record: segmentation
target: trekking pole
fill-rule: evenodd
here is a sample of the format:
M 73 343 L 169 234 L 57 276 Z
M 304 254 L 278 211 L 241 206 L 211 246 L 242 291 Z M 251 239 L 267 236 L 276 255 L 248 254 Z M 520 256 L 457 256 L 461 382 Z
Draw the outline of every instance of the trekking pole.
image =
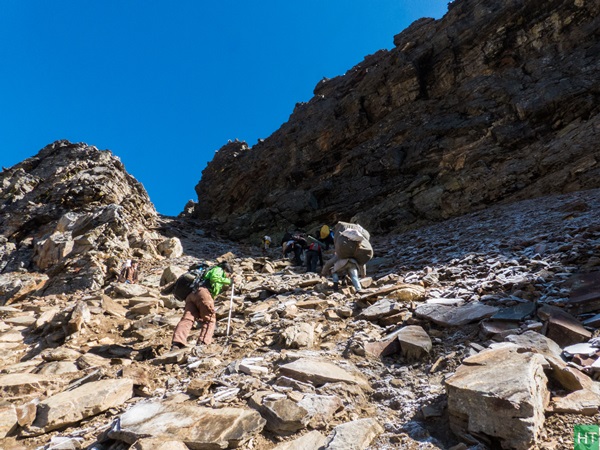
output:
M 232 312 L 233 303 L 234 289 L 234 285 L 232 282 L 231 288 L 230 305 L 228 319 L 227 327 L 226 332 L 226 337 L 228 340 L 229 335 L 230 327 Z

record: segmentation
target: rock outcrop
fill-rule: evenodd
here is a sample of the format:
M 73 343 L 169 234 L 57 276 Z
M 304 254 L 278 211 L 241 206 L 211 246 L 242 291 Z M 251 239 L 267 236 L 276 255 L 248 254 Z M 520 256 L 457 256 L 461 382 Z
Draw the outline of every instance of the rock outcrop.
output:
M 331 280 L 280 257 L 278 249 L 262 250 L 205 234 L 190 217 L 170 218 L 157 215 L 145 192 L 110 152 L 60 140 L 0 175 L 0 448 L 127 450 L 203 448 L 277 449 L 472 448 L 570 448 L 573 425 L 600 421 L 600 188 L 557 195 L 597 184 L 598 2 L 457 0 L 441 21 L 423 19 L 395 38 L 396 49 L 377 53 L 342 77 L 320 82 L 310 103 L 298 106 L 287 124 L 252 150 L 237 141 L 226 145 L 207 168 L 198 189 L 201 202 L 193 209 L 233 236 L 246 237 L 267 226 L 303 225 L 356 215 L 371 231 L 396 229 L 477 209 L 482 210 L 400 233 L 372 234 L 373 253 L 360 293 L 345 279 L 334 292 Z M 217 325 L 213 344 L 198 346 L 199 330 L 191 330 L 187 348 L 171 351 L 171 337 L 185 307 L 169 291 L 177 277 L 193 264 L 231 262 L 233 287 L 215 300 Z M 122 259 L 141 258 L 142 272 L 137 283 L 115 282 Z
M 110 283 L 102 288 L 42 297 L 33 294 L 0 308 L 0 446 L 6 448 L 102 448 L 108 450 L 185 448 L 298 449 L 453 448 L 484 445 L 494 448 L 561 448 L 577 423 L 598 422 L 600 401 L 600 350 L 588 332 L 598 333 L 600 325 L 590 309 L 599 297 L 600 196 L 596 190 L 505 205 L 402 234 L 372 237 L 376 256 L 368 265 L 369 283 L 357 296 L 350 283 L 341 282 L 337 293 L 328 279 L 294 266 L 274 249 L 263 256 L 261 250 L 202 236 L 186 219 L 158 218 L 160 229 L 172 238 L 176 233 L 185 251 L 181 257 L 148 259 L 139 284 Z M 199 331 L 192 329 L 187 348 L 170 352 L 170 339 L 184 307 L 164 291 L 175 276 L 200 260 L 196 255 L 229 260 L 234 268 L 235 295 L 216 298 L 217 332 L 210 346 L 195 346 Z M 443 314 L 428 312 L 422 306 L 442 307 Z
M 0 305 L 33 292 L 54 294 L 104 286 L 107 280 L 114 277 L 121 260 L 128 257 L 152 258 L 158 255 L 153 243 L 158 237 L 150 230 L 156 224 L 157 214 L 143 186 L 125 171 L 123 164 L 109 151 L 101 151 L 85 144 L 74 144 L 67 141 L 58 141 L 45 147 L 35 156 L 0 172 Z M 19 274 L 29 271 L 40 272 L 38 281 L 28 287 Z
M 599 150 L 596 143 L 599 124 L 600 50 L 597 37 L 600 27 L 600 7 L 597 2 L 562 0 L 520 0 L 501 2 L 490 0 L 456 0 L 442 20 L 420 19 L 394 38 L 395 49 L 376 52 L 338 78 L 320 80 L 309 103 L 298 104 L 285 125 L 250 149 L 245 142 L 232 142 L 222 147 L 205 169 L 196 188 L 198 199 L 193 215 L 207 220 L 234 238 L 246 238 L 268 230 L 270 235 L 291 226 L 304 227 L 354 218 L 373 232 L 398 230 L 475 211 L 493 204 L 585 189 L 600 186 Z

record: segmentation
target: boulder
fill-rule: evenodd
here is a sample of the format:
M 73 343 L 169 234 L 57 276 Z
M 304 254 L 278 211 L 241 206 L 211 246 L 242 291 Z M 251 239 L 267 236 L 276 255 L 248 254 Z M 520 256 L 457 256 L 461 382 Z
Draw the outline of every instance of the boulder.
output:
M 307 394 L 298 402 L 298 406 L 302 407 L 308 412 L 309 420 L 307 425 L 312 428 L 319 429 L 325 428 L 331 421 L 336 412 L 343 408 L 343 402 L 339 397 L 332 395 L 327 395 Z
M 131 298 L 144 296 L 148 294 L 148 289 L 142 285 L 136 284 L 117 283 L 113 287 L 116 298 Z
M 404 302 L 420 301 L 424 300 L 426 295 L 426 291 L 424 287 L 420 285 L 400 283 L 395 286 L 395 290 L 390 293 L 389 297 L 396 300 Z
M 40 355 L 44 361 L 52 362 L 53 361 L 74 361 L 83 355 L 79 351 L 72 349 L 64 347 L 57 347 L 59 348 L 49 349 L 42 351 Z
M 314 328 L 311 323 L 299 322 L 285 329 L 282 334 L 282 338 L 284 343 L 287 348 L 299 349 L 300 348 L 312 348 L 314 345 Z
M 537 314 L 540 318 L 546 322 L 547 329 L 546 336 L 556 342 L 559 346 L 564 347 L 589 340 L 592 336 L 591 332 L 583 327 L 579 320 L 567 312 L 557 307 L 546 305 L 538 309 Z
M 284 375 L 304 382 L 308 382 L 318 386 L 327 383 L 334 383 L 339 382 L 358 385 L 364 389 L 370 390 L 370 386 L 367 380 L 361 375 L 357 373 L 353 374 L 332 363 L 322 360 L 301 358 L 293 362 L 280 366 L 280 372 Z
M 372 305 L 364 309 L 357 317 L 357 319 L 362 319 L 371 321 L 375 321 L 381 318 L 393 315 L 399 313 L 403 309 L 402 305 L 394 300 L 388 298 L 384 298 L 379 300 Z
M 39 398 L 34 398 L 33 400 L 27 403 L 20 405 L 16 407 L 17 418 L 18 424 L 22 427 L 26 427 L 31 425 L 34 421 L 36 417 L 37 411 L 37 406 L 39 403 Z
M 68 361 L 53 361 L 42 365 L 36 370 L 37 374 L 48 376 L 52 376 L 70 373 L 78 372 L 79 370 L 78 366 L 74 362 Z
M 74 242 L 69 233 L 63 233 L 57 232 L 44 239 L 36 242 L 34 246 L 34 256 L 33 261 L 40 269 L 45 270 L 61 261 L 64 258 L 73 250 Z
M 107 295 L 102 295 L 101 300 L 101 306 L 105 313 L 111 316 L 116 317 L 124 318 L 127 313 L 127 309 L 123 306 L 115 301 Z
M 275 394 L 263 391 L 259 391 L 250 398 L 248 404 L 259 412 L 263 418 L 267 419 L 266 429 L 280 435 L 290 435 L 306 427 L 309 417 L 308 411 L 291 400 L 287 398 L 284 394 Z
M 450 426 L 453 432 L 459 436 L 469 435 L 483 437 L 487 436 L 500 441 L 503 448 L 525 450 L 536 444 L 545 419 L 544 413 L 549 400 L 546 376 L 543 369 L 545 361 L 541 355 L 529 352 L 521 352 L 517 345 L 505 344 L 501 347 L 485 350 L 464 360 L 453 375 L 446 380 Z
M 540 354 L 545 358 L 551 369 L 549 375 L 564 388 L 570 391 L 577 391 L 583 389 L 593 389 L 593 382 L 589 377 L 573 367 L 568 366 L 567 362 L 562 359 L 561 355 L 562 351 L 558 344 L 547 337 L 533 331 L 528 331 L 520 335 L 509 335 L 505 340 L 518 346 L 522 350 Z
M 15 406 L 11 404 L 7 403 L 0 403 L 0 439 L 4 438 L 11 433 L 17 428 L 18 422 L 17 414 Z
M 162 273 L 159 284 L 161 286 L 165 286 L 171 283 L 176 281 L 180 276 L 187 272 L 183 269 L 172 265 L 165 268 Z
M 558 413 L 578 414 L 592 416 L 598 413 L 600 405 L 600 395 L 597 393 L 586 389 L 582 389 L 571 393 L 563 397 L 555 398 L 552 399 L 551 411 Z
M 366 450 L 377 436 L 383 433 L 384 429 L 375 418 L 367 418 L 365 419 L 360 419 L 345 423 L 337 426 L 333 429 L 327 442 L 322 450 Z
M 133 396 L 133 381 L 128 379 L 106 379 L 88 383 L 70 391 L 65 391 L 50 397 L 40 402 L 37 408 L 37 416 L 30 430 L 32 434 L 40 434 L 69 425 L 75 424 L 88 417 L 96 415 L 111 408 L 119 406 Z
M 421 359 L 429 354 L 432 348 L 432 342 L 428 334 L 421 326 L 415 325 L 411 325 L 402 328 L 395 333 L 397 339 L 400 344 L 402 355 L 409 360 L 417 360 Z
M 183 248 L 180 240 L 176 236 L 171 238 L 167 239 L 158 244 L 157 249 L 159 254 L 167 258 L 177 258 L 183 255 Z
M 137 404 L 120 416 L 120 428 L 109 431 L 109 437 L 132 444 L 141 438 L 154 438 L 184 442 L 190 448 L 205 449 L 236 448 L 257 434 L 261 432 L 266 422 L 257 411 L 251 409 L 229 408 L 214 409 L 201 407 L 191 404 L 168 403 L 157 401 L 150 401 Z
M 53 377 L 49 377 L 42 375 L 27 373 L 10 373 L 12 374 L 0 375 L 0 392 L 5 399 L 24 397 L 38 395 L 47 390 L 52 390 L 60 385 L 60 381 Z

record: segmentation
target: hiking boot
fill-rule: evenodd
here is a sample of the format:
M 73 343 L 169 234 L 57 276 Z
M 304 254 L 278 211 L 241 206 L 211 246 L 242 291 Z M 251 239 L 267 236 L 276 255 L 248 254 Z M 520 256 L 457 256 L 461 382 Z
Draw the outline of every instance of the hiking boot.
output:
M 338 282 L 334 282 L 333 285 L 333 290 L 334 292 L 338 292 L 339 290 L 339 284 Z
M 184 344 L 176 342 L 173 342 L 171 348 L 170 347 L 170 352 L 173 352 L 182 349 L 186 347 Z

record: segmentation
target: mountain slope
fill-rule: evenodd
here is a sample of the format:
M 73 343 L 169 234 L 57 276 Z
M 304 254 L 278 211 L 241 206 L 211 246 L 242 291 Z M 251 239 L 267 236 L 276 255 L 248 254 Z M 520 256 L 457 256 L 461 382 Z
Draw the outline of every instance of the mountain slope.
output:
M 17 273 L 26 271 L 45 272 L 40 281 L 40 292 L 50 293 L 71 292 L 79 289 L 96 288 L 103 286 L 107 278 L 111 278 L 110 268 L 119 264 L 119 258 L 157 254 L 148 242 L 152 237 L 150 229 L 156 222 L 157 214 L 143 186 L 128 173 L 119 159 L 109 151 L 101 151 L 87 144 L 58 141 L 45 147 L 36 155 L 0 173 L 0 272 L 8 274 L 0 280 L 0 305 L 23 287 Z
M 399 230 L 477 210 L 492 204 L 599 187 L 597 132 L 600 125 L 598 102 L 600 87 L 600 7 L 597 2 L 550 1 L 526 0 L 502 2 L 487 0 L 460 0 L 452 3 L 442 20 L 422 19 L 394 38 L 395 49 L 374 53 L 342 76 L 319 82 L 309 103 L 298 104 L 287 123 L 269 137 L 251 148 L 242 142 L 231 142 L 220 149 L 204 171 L 196 189 L 199 198 L 193 215 L 210 220 L 230 237 L 245 238 L 269 228 L 304 227 L 321 222 L 356 219 L 375 232 Z

